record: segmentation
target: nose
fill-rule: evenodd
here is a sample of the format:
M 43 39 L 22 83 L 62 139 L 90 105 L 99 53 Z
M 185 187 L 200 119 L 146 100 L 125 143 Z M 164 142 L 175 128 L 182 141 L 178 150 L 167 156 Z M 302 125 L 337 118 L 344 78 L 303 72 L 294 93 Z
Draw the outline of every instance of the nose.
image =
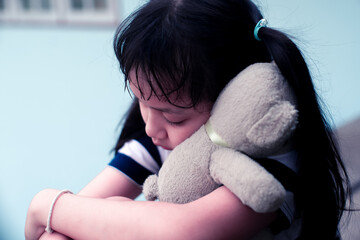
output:
M 145 127 L 145 131 L 148 136 L 152 138 L 158 139 L 160 140 L 166 138 L 166 131 L 163 125 L 160 112 L 156 110 L 150 110 L 147 115 L 147 118 L 145 122 L 146 126 Z

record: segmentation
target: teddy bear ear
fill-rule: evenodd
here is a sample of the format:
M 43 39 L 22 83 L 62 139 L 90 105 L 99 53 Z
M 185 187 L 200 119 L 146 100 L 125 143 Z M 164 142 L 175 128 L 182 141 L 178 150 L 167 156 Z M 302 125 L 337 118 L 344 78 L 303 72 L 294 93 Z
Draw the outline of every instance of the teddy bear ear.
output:
M 286 101 L 283 101 L 271 107 L 267 113 L 257 122 L 250 129 L 247 134 L 247 138 L 248 138 L 250 142 L 262 148 L 271 148 L 283 143 L 292 133 L 295 129 L 297 124 L 298 113 L 293 105 Z

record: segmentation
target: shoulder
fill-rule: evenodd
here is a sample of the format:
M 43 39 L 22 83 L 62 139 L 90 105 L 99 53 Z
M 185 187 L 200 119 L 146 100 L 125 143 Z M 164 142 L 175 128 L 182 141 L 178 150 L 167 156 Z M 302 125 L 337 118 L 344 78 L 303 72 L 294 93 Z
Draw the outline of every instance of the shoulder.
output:
M 169 153 L 165 150 L 161 148 L 154 145 L 151 140 L 152 139 L 145 135 L 138 138 L 127 141 L 119 150 L 109 164 L 110 166 L 114 167 L 122 172 L 133 180 L 140 185 L 142 185 L 143 181 L 150 175 L 158 172 L 163 162 Z

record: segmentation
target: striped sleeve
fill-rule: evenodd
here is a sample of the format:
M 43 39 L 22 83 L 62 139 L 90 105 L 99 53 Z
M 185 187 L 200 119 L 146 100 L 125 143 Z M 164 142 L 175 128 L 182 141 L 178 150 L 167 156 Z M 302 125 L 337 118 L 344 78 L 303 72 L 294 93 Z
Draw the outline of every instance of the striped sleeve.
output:
M 149 175 L 157 173 L 159 170 L 163 161 L 161 158 L 158 147 L 154 145 L 149 137 L 145 136 L 138 139 L 134 139 L 127 142 L 122 147 L 108 165 L 117 169 L 139 185 L 142 185 L 145 180 Z

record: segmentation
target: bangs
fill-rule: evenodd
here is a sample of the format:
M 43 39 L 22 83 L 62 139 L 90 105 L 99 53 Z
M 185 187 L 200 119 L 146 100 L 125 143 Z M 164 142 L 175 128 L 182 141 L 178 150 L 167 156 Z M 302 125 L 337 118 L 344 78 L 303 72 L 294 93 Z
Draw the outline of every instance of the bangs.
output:
M 126 87 L 128 87 L 129 81 L 131 81 L 138 86 L 141 94 L 143 94 L 139 80 L 139 75 L 143 76 L 151 91 L 150 96 L 142 96 L 146 99 L 150 98 L 152 94 L 159 98 L 163 98 L 173 105 L 185 95 L 191 99 L 191 105 L 178 107 L 192 107 L 198 104 L 203 95 L 201 89 L 194 90 L 194 85 L 193 80 L 198 78 L 200 74 L 195 72 L 200 70 L 194 54 L 198 51 L 191 47 L 185 36 L 180 34 L 184 32 L 180 30 L 181 24 L 177 21 L 175 15 L 170 10 L 171 6 L 167 6 L 148 13 L 141 8 L 124 21 L 119 27 L 117 31 L 114 43 L 115 52 L 120 64 L 120 68 L 125 76 Z M 130 79 L 129 76 L 130 71 L 135 71 L 136 79 Z

